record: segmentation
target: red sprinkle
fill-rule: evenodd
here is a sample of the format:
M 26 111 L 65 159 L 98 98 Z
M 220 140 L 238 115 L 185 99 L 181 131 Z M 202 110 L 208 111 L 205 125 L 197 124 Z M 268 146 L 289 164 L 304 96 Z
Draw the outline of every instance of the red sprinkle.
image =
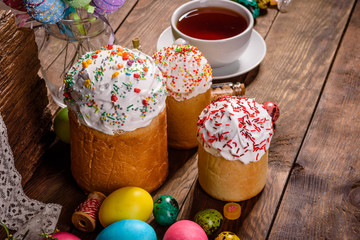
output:
M 134 73 L 134 77 L 137 78 L 141 77 L 140 76 L 140 74 L 138 73 Z
M 90 57 L 97 59 L 96 58 L 99 56 L 95 54 Z
M 124 60 L 128 60 L 129 58 L 129 53 L 128 52 L 124 52 L 122 55 L 122 59 Z
M 148 101 L 144 99 L 142 102 L 144 106 L 147 106 L 148 105 Z
M 141 89 L 137 88 L 134 88 L 134 92 L 139 93 L 141 92 Z
M 111 97 L 111 101 L 114 102 L 115 102 L 119 99 L 115 96 L 117 95 L 112 95 Z
M 112 48 L 113 50 L 113 45 L 111 44 L 110 43 L 107 47 L 107 49 L 111 50 Z

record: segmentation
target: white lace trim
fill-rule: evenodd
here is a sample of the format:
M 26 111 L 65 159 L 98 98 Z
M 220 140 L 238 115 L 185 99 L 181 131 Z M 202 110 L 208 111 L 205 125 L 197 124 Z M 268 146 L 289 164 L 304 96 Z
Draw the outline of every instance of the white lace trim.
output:
M 0 113 L 0 221 L 4 222 L 9 229 L 17 231 L 14 237 L 21 238 L 29 229 L 29 232 L 26 238 L 31 240 L 42 239 L 39 235 L 43 231 L 47 233 L 52 233 L 56 226 L 61 210 L 61 205 L 55 204 L 47 204 L 28 198 L 25 194 L 21 185 L 21 176 L 14 166 L 14 159 L 13 154 L 8 142 L 7 130 Z

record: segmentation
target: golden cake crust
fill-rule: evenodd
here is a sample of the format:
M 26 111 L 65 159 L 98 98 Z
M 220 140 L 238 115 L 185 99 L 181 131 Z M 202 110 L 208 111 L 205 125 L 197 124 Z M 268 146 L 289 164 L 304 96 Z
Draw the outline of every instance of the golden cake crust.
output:
M 182 101 L 178 101 L 171 97 L 167 97 L 166 103 L 167 107 L 168 119 L 168 143 L 170 147 L 180 149 L 188 149 L 196 147 L 198 143 L 196 135 L 197 131 L 197 123 L 198 117 L 201 112 L 210 102 L 211 87 L 206 92 L 200 94 L 195 97 Z
M 224 201 L 241 201 L 249 199 L 257 195 L 265 187 L 268 164 L 268 151 L 256 162 L 252 162 L 245 164 L 238 160 L 233 161 L 227 160 L 222 157 L 216 157 L 204 150 L 201 144 L 199 144 L 198 153 L 198 164 L 199 182 L 204 191 L 216 199 Z
M 108 194 L 117 189 L 127 186 L 137 186 L 151 192 L 158 188 L 165 181 L 168 171 L 167 133 L 166 110 L 164 109 L 159 115 L 154 118 L 148 126 L 120 134 L 108 135 L 79 123 L 76 115 L 73 111 L 69 111 L 69 117 L 71 137 L 71 171 L 78 185 L 84 190 L 88 192 L 97 191 Z

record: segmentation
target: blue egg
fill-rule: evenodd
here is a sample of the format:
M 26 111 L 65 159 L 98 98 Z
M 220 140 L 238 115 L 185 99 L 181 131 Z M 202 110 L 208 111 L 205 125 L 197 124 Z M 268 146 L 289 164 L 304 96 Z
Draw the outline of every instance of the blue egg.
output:
M 156 234 L 154 230 L 150 225 L 145 222 L 139 220 L 133 219 L 125 219 L 127 220 L 122 220 L 114 223 L 110 225 L 101 231 L 95 240 L 117 240 L 121 239 L 142 240 L 157 240 Z
M 60 21 L 64 16 L 65 7 L 65 3 L 61 0 L 26 0 L 24 1 L 27 11 L 31 17 L 38 21 L 42 23 L 49 24 L 54 24 Z

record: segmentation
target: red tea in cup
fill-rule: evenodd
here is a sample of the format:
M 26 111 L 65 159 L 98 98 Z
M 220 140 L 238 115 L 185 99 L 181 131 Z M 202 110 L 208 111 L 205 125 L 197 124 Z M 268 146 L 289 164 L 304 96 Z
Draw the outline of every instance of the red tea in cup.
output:
M 205 7 L 203 8 L 197 8 L 189 11 L 182 15 L 179 19 L 176 26 L 183 33 L 191 37 L 199 39 L 210 40 L 216 40 L 229 38 L 237 35 L 245 31 L 248 26 L 247 20 L 240 14 L 232 10 L 219 7 Z
M 253 31 L 254 18 L 249 10 L 242 5 L 234 1 L 226 0 L 193 0 L 185 3 L 177 8 L 172 15 L 170 20 L 172 33 L 175 41 L 181 42 L 195 46 L 201 51 L 213 68 L 219 68 L 237 61 L 247 48 Z

